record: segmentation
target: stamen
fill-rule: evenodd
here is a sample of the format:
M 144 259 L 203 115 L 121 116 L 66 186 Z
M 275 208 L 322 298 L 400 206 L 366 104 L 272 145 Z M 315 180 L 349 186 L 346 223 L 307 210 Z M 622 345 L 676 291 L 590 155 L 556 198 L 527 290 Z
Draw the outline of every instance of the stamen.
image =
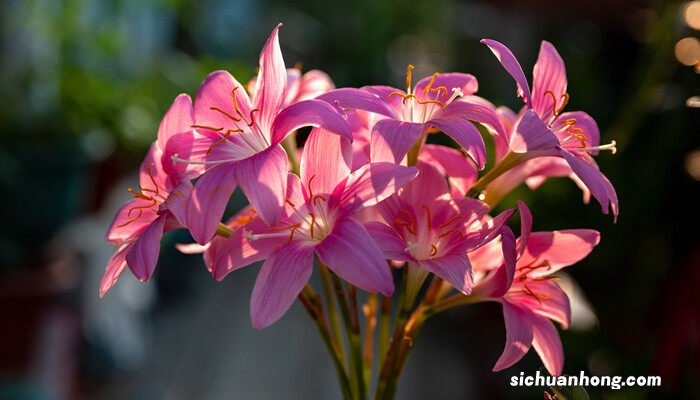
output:
M 218 132 L 224 129 L 223 127 L 219 128 L 215 128 L 210 126 L 193 124 L 195 125 L 191 125 L 192 128 L 205 129 L 206 129 Z
M 431 251 L 430 255 L 433 256 L 435 256 L 437 254 L 438 250 L 437 246 L 435 244 L 431 244 Z
M 408 219 L 413 227 L 417 229 L 417 225 L 416 221 L 410 212 L 405 209 L 401 209 L 399 212 L 400 214 L 402 213 L 408 217 Z
M 544 95 L 550 95 L 553 101 L 552 112 L 555 117 L 559 114 L 557 106 L 558 104 L 557 98 L 554 93 L 550 90 L 548 90 L 544 92 Z
M 246 124 L 250 127 L 255 123 L 254 114 L 256 111 L 259 112 L 260 112 L 260 110 L 256 108 L 252 110 L 251 111 L 249 116 L 250 120 L 250 123 Z
M 431 89 L 431 88 L 433 84 L 436 80 L 439 74 L 438 72 L 435 72 L 432 77 L 428 84 L 426 86 L 422 91 L 423 91 L 423 93 L 427 95 Z
M 465 218 L 461 215 L 456 215 L 444 223 L 439 225 L 438 227 L 440 228 L 444 228 L 451 224 L 452 223 L 460 219 L 461 219 Z
M 236 90 L 239 89 L 239 86 L 237 86 L 233 88 L 231 92 L 232 94 L 234 108 L 235 110 L 242 119 L 247 123 L 247 121 L 245 121 L 244 117 L 240 109 L 237 101 Z
M 425 205 L 420 206 L 425 210 L 427 218 L 427 229 L 430 230 L 432 226 L 432 221 L 430 209 Z
M 408 63 L 406 75 L 406 79 L 407 93 L 411 94 L 412 82 L 412 70 L 416 68 L 412 65 Z
M 149 196 L 147 196 L 142 193 L 131 188 L 129 188 L 126 190 L 134 196 L 134 197 L 145 200 L 153 200 L 153 198 Z
M 241 118 L 237 118 L 234 116 L 218 107 L 210 107 L 210 110 L 218 111 L 227 117 L 235 122 L 239 122 Z
M 557 115 L 560 114 L 568 103 L 570 97 L 568 93 L 564 93 L 561 97 L 563 101 L 562 100 L 562 104 L 557 111 Z
M 452 96 L 446 101 L 445 106 L 446 106 L 452 103 L 456 98 L 460 97 L 463 97 L 464 95 L 460 88 L 454 87 L 456 88 L 452 88 L 452 92 L 453 92 Z
M 297 69 L 298 71 L 302 71 L 303 67 L 303 63 L 301 62 L 297 62 L 296 64 L 295 62 L 294 69 Z
M 292 207 L 296 207 L 296 206 L 291 200 L 287 199 L 284 201 Z
M 396 225 L 403 226 L 407 231 L 413 235 L 415 235 L 417 234 L 415 230 L 407 223 L 404 221 L 397 218 L 394 222 Z
M 455 228 L 439 235 L 438 238 L 442 239 L 442 238 L 446 237 L 453 232 L 458 234 L 462 239 L 466 238 L 466 236 L 462 232 Z
M 616 146 L 616 141 L 612 139 L 611 143 L 604 145 L 592 147 L 589 147 L 577 148 L 573 150 L 580 151 L 593 151 L 608 150 L 612 152 L 612 154 L 616 154 L 617 151 Z
M 539 304 L 541 304 L 541 300 L 549 300 L 551 297 L 551 295 L 540 295 L 535 293 L 526 285 L 524 285 L 523 291 L 525 294 L 534 298 L 538 301 Z
M 227 140 L 231 133 L 236 132 L 244 132 L 242 131 L 244 130 L 236 128 L 238 129 L 228 129 L 223 136 L 211 145 L 208 149 L 206 153 L 208 156 L 212 150 L 218 145 Z
M 445 96 L 448 92 L 448 91 L 447 87 L 443 86 L 438 86 L 440 87 L 432 88 L 430 89 L 431 93 L 433 91 L 437 91 L 438 93 L 439 94 L 435 97 Z M 441 92 L 443 93 L 440 93 Z

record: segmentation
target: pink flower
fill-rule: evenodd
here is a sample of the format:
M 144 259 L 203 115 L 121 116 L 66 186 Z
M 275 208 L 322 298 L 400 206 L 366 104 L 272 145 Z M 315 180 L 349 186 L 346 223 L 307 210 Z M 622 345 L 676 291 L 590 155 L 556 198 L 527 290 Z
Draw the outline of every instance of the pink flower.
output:
M 561 157 L 566 160 L 570 167 L 601 205 L 603 212 L 607 214 L 609 207 L 613 212 L 613 216 L 617 218 L 619 206 L 617 196 L 611 183 L 600 171 L 592 156 L 597 155 L 600 150 L 616 151 L 615 142 L 601 146 L 599 130 L 594 120 L 584 112 L 578 111 L 561 113 L 569 100 L 564 63 L 556 50 L 549 42 L 543 40 L 537 62 L 533 70 L 533 90 L 531 91 L 522 69 L 510 50 L 502 44 L 493 40 L 485 39 L 481 42 L 489 47 L 516 82 L 518 95 L 524 99 L 527 108 L 519 119 L 509 142 L 510 149 L 516 153 L 526 153 L 528 158 L 551 156 Z
M 287 81 L 286 94 L 282 105 L 282 109 L 301 101 L 312 99 L 335 88 L 331 79 L 325 72 L 318 70 L 311 70 L 302 75 L 300 68 L 287 68 Z M 251 98 L 255 98 L 255 91 L 257 83 L 257 78 L 253 78 L 247 85 L 246 88 Z
M 300 177 L 289 173 L 284 212 L 278 224 L 269 226 L 260 220 L 255 220 L 233 234 L 221 248 L 214 264 L 213 275 L 219 281 L 229 273 L 257 261 L 265 260 L 254 287 L 251 303 L 251 317 L 254 328 L 263 328 L 276 321 L 291 305 L 310 278 L 314 254 L 340 277 L 364 290 L 390 295 L 393 291 L 392 277 L 381 251 L 367 231 L 353 216 L 363 209 L 379 203 L 416 176 L 416 169 L 388 163 L 370 163 L 351 173 L 352 157 L 350 142 L 341 136 L 331 135 L 318 128 L 313 130 L 305 145 L 300 168 Z
M 550 319 L 558 322 L 566 330 L 570 322 L 570 310 L 569 299 L 556 282 L 558 278 L 552 274 L 585 258 L 599 242 L 600 235 L 597 231 L 583 229 L 546 232 L 531 232 L 532 218 L 529 210 L 523 202 L 518 202 L 522 220 L 520 238 L 515 240 L 511 232 L 502 234 L 503 250 L 500 267 L 493 269 L 489 265 L 494 262 L 493 253 L 488 257 L 473 257 L 472 261 L 476 270 L 483 272 L 489 271 L 485 278 L 478 282 L 474 290 L 474 295 L 498 301 L 502 304 L 506 328 L 506 348 L 494 367 L 494 372 L 504 369 L 519 361 L 526 353 L 533 346 L 551 375 L 560 375 L 563 367 L 563 350 L 557 330 Z
M 495 115 L 491 118 L 486 115 L 489 110 L 471 102 L 458 101 L 459 97 L 472 95 L 478 88 L 477 80 L 472 75 L 460 73 L 451 73 L 437 74 L 423 79 L 413 88 L 411 82 L 411 71 L 414 67 L 409 65 L 407 72 L 407 91 L 403 91 L 392 87 L 384 86 L 368 86 L 360 89 L 348 88 L 336 89 L 318 97 L 343 108 L 368 111 L 386 117 L 373 124 L 370 148 L 372 161 L 386 161 L 400 163 L 417 140 L 423 140 L 428 133 L 442 131 L 458 143 L 474 160 L 480 169 L 485 166 L 486 154 L 483 140 L 477 128 L 468 120 L 474 120 L 478 122 L 496 120 Z
M 127 264 L 135 276 L 141 280 L 148 280 L 152 274 L 157 262 L 160 246 L 160 240 L 164 232 L 184 225 L 186 202 L 192 188 L 188 173 L 184 168 L 174 166 L 163 150 L 171 136 L 192 130 L 193 112 L 191 99 L 184 94 L 177 97 L 160 124 L 157 140 L 153 143 L 140 167 L 139 190 L 128 189 L 136 197 L 119 209 L 106 235 L 106 240 L 118 248 L 110 260 L 100 286 L 100 295 L 103 296 L 114 284 Z
M 263 221 L 272 225 L 277 223 L 282 213 L 287 182 L 288 162 L 287 155 L 279 143 L 290 133 L 303 126 L 323 126 L 325 131 L 353 139 L 345 119 L 328 103 L 317 100 L 304 100 L 283 109 L 287 85 L 287 74 L 279 45 L 278 34 L 280 24 L 273 31 L 262 51 L 260 58 L 260 68 L 252 101 L 243 88 L 228 72 L 218 71 L 210 74 L 201 86 L 195 101 L 195 133 L 175 136 L 167 152 L 176 161 L 183 162 L 195 167 L 203 165 L 208 169 L 194 185 L 187 211 L 187 225 L 194 239 L 201 244 L 208 242 L 214 234 L 230 197 L 236 186 L 240 185 L 244 193 Z
M 415 263 L 445 280 L 458 290 L 466 294 L 470 294 L 473 283 L 471 266 L 467 253 L 474 250 L 498 236 L 502 226 L 508 221 L 514 210 L 509 210 L 492 219 L 486 217 L 489 207 L 478 200 L 462 197 L 454 198 L 450 195 L 448 186 L 443 174 L 433 167 L 420 161 L 417 165 L 419 172 L 418 177 L 409 184 L 400 189 L 398 193 L 378 205 L 378 210 L 384 222 L 370 222 L 366 224 L 367 229 L 374 238 L 388 259 Z

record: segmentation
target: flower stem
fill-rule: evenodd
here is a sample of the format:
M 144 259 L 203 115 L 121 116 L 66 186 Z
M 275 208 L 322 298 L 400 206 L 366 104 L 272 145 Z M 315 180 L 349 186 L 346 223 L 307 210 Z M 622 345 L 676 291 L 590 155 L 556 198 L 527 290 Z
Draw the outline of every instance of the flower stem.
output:
M 371 381 L 374 356 L 374 335 L 377 324 L 377 309 L 378 307 L 377 294 L 373 293 L 368 293 L 367 301 L 363 308 L 363 312 L 365 316 L 365 326 L 364 347 L 363 351 L 364 359 L 364 379 L 366 383 Z
M 390 297 L 381 296 L 379 327 L 378 350 L 378 365 L 382 365 L 388 348 L 390 335 L 391 321 L 391 308 L 392 298 Z
M 285 138 L 281 143 L 282 146 L 286 152 L 288 158 L 291 165 L 291 172 L 299 175 L 299 164 L 297 158 L 297 154 L 296 133 L 292 133 Z
M 322 303 L 319 297 L 307 283 L 299 297 L 300 301 L 312 318 L 320 333 L 328 351 L 331 356 L 340 384 L 344 399 L 349 400 L 354 400 L 348 378 L 344 368 L 344 365 L 339 355 L 340 353 L 339 345 L 333 341 L 324 316 Z
M 528 157 L 523 153 L 508 152 L 500 162 L 479 179 L 477 181 L 472 187 L 467 194 L 468 197 L 479 198 L 486 186 L 504 173 L 516 166 L 528 160 Z
M 328 313 L 330 322 L 330 326 L 335 342 L 339 344 L 339 355 L 343 364 L 345 364 L 345 358 L 342 334 L 335 299 L 333 295 L 333 284 L 331 279 L 330 272 L 326 266 L 320 263 L 320 270 L 322 278 L 324 296 L 326 300 L 328 308 Z

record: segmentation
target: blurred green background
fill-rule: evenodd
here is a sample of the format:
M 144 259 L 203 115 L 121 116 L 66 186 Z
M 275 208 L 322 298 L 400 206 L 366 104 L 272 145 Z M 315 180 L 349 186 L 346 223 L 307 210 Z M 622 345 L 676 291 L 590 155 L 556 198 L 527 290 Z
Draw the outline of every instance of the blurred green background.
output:
M 616 188 L 622 209 L 617 225 L 594 204 L 582 206 L 580 190 L 569 180 L 551 179 L 536 193 L 521 187 L 500 205 L 511 208 L 519 197 L 532 207 L 536 230 L 590 228 L 602 231 L 602 242 L 590 257 L 570 270 L 598 318 L 562 334 L 566 357 L 565 372 L 576 375 L 581 369 L 592 375 L 662 375 L 662 389 L 589 389 L 593 398 L 618 399 L 694 398 L 700 390 L 700 298 L 696 287 L 700 281 L 699 195 L 700 165 L 699 114 L 700 2 L 642 1 L 431 1 L 365 0 L 343 3 L 325 1 L 127 0 L 3 0 L 0 4 L 0 312 L 8 328 L 0 329 L 0 399 L 109 398 L 336 398 L 338 392 L 316 332 L 297 308 L 278 324 L 261 333 L 250 329 L 246 309 L 255 268 L 217 284 L 210 281 L 199 259 L 178 254 L 171 244 L 190 240 L 184 232 L 167 235 L 154 283 L 147 286 L 125 278 L 102 302 L 97 300 L 97 286 L 111 249 L 101 241 L 112 214 L 123 198 L 170 102 L 179 92 L 194 94 L 208 71 L 227 69 L 243 82 L 254 76 L 260 48 L 277 22 L 284 22 L 280 40 L 287 65 L 327 71 L 338 87 L 383 84 L 401 86 L 407 63 L 416 65 L 415 77 L 452 70 L 473 73 L 480 81 L 479 95 L 516 109 L 523 104 L 515 96 L 513 82 L 479 40 L 486 36 L 506 43 L 515 53 L 529 77 L 542 39 L 553 42 L 566 62 L 571 98 L 567 110 L 586 110 L 601 126 L 602 143 L 617 140 L 619 153 L 596 158 Z M 510 376 L 539 369 L 539 361 L 533 353 L 505 372 L 490 373 L 505 338 L 500 308 L 484 304 L 438 317 L 424 332 L 399 390 L 399 398 L 542 398 L 542 388 L 510 388 Z

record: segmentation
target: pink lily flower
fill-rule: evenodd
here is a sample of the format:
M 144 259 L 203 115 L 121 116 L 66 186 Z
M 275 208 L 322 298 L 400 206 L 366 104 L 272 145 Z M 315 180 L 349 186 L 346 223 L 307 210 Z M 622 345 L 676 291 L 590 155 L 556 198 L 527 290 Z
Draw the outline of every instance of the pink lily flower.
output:
M 278 34 L 280 24 L 273 31 L 262 51 L 260 58 L 260 68 L 252 101 L 241 86 L 228 72 L 218 71 L 210 74 L 201 86 L 195 101 L 195 134 L 179 135 L 174 138 L 168 150 L 174 161 L 196 166 L 205 165 L 206 171 L 195 183 L 187 210 L 187 225 L 194 239 L 201 244 L 207 243 L 213 236 L 230 197 L 238 184 L 262 220 L 271 225 L 276 224 L 282 213 L 287 182 L 286 176 L 289 169 L 287 156 L 280 143 L 290 133 L 303 126 L 323 126 L 325 132 L 337 134 L 352 139 L 352 134 L 343 116 L 332 106 L 320 100 L 304 100 L 283 108 L 287 85 L 287 74 L 279 45 Z
M 254 328 L 264 328 L 279 319 L 294 301 L 308 281 L 312 271 L 314 254 L 338 276 L 364 290 L 390 295 L 393 291 L 393 279 L 381 251 L 363 225 L 353 218 L 355 214 L 382 201 L 416 176 L 416 168 L 399 166 L 391 163 L 370 163 L 351 173 L 352 155 L 350 142 L 343 137 L 331 135 L 318 128 L 313 130 L 306 143 L 300 166 L 300 178 L 289 173 L 284 213 L 278 224 L 269 226 L 260 220 L 255 220 L 233 234 L 220 249 L 213 270 L 214 279 L 221 280 L 231 271 L 265 259 L 256 281 L 251 300 L 251 317 Z
M 411 83 L 413 66 L 409 65 L 407 72 L 407 88 L 405 92 L 396 88 L 385 86 L 368 86 L 360 89 L 348 88 L 336 89 L 318 97 L 343 108 L 368 111 L 386 117 L 373 124 L 370 148 L 372 161 L 383 161 L 400 163 L 417 140 L 423 140 L 426 134 L 442 131 L 458 143 L 477 164 L 481 170 L 487 161 L 484 143 L 478 129 L 468 120 L 473 120 L 487 124 L 498 118 L 486 115 L 489 110 L 471 102 L 457 101 L 463 96 L 469 96 L 476 92 L 478 85 L 476 78 L 469 74 L 457 73 L 435 74 L 420 81 L 414 88 Z
M 176 135 L 192 130 L 193 118 L 193 109 L 190 97 L 184 94 L 177 97 L 160 124 L 157 139 L 152 145 L 140 167 L 139 190 L 128 189 L 136 198 L 120 207 L 106 235 L 106 240 L 117 247 L 117 251 L 110 259 L 100 286 L 100 297 L 112 287 L 127 265 L 138 279 L 145 281 L 150 278 L 155 268 L 159 254 L 161 238 L 164 232 L 184 225 L 186 202 L 192 188 L 188 171 L 173 164 L 163 151 L 169 139 Z
M 504 247 L 502 263 L 495 271 L 488 266 L 494 260 L 472 258 L 475 269 L 481 272 L 491 271 L 475 286 L 474 295 L 502 303 L 506 329 L 506 345 L 503 353 L 494 367 L 495 372 L 511 366 L 521 359 L 528 351 L 533 346 L 551 375 L 561 375 L 564 357 L 561 341 L 555 326 L 550 319 L 559 323 L 566 330 L 570 324 L 571 310 L 568 297 L 555 281 L 559 278 L 552 274 L 585 258 L 599 242 L 600 236 L 597 231 L 582 229 L 547 232 L 531 232 L 532 217 L 528 208 L 522 202 L 518 202 L 522 220 L 521 235 L 516 241 L 511 234 L 502 236 Z M 485 260 L 484 269 L 480 263 Z
M 286 69 L 287 75 L 287 81 L 286 94 L 282 106 L 284 108 L 301 101 L 312 99 L 335 88 L 334 84 L 330 77 L 324 72 L 319 70 L 310 70 L 302 75 L 300 67 L 295 67 Z M 257 77 L 249 81 L 246 88 L 250 97 L 255 99 L 255 91 L 257 83 Z
M 417 165 L 419 172 L 418 177 L 389 198 L 377 206 L 379 212 L 384 222 L 370 222 L 366 224 L 368 230 L 388 259 L 414 263 L 442 278 L 458 290 L 466 294 L 470 294 L 473 284 L 472 268 L 467 253 L 476 249 L 498 236 L 503 225 L 509 220 L 514 210 L 505 211 L 494 219 L 486 218 L 489 207 L 478 200 L 462 197 L 452 199 L 445 177 L 438 169 L 420 161 Z
M 591 193 L 600 203 L 605 214 L 611 209 L 616 220 L 619 210 L 619 205 L 616 193 L 611 183 L 599 169 L 592 156 L 598 154 L 601 149 L 616 152 L 615 142 L 605 145 L 600 145 L 600 134 L 596 123 L 589 115 L 582 111 L 562 112 L 569 99 L 564 62 L 552 44 L 546 41 L 542 42 L 538 59 L 533 70 L 533 88 L 532 93 L 520 65 L 510 50 L 502 44 L 493 40 L 485 39 L 481 42 L 489 47 L 516 82 L 518 96 L 522 97 L 527 108 L 519 119 L 510 140 L 510 149 L 516 153 L 526 153 L 528 158 L 554 156 L 563 158 Z

